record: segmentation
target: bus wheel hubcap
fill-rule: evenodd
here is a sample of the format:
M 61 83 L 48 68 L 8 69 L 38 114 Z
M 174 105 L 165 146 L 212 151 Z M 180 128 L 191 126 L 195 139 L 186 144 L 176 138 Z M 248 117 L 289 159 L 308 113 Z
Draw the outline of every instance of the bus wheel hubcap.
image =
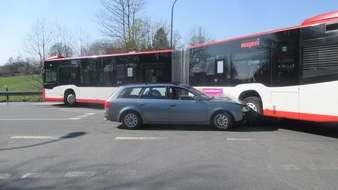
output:
M 73 104 L 75 101 L 75 95 L 71 94 L 67 96 L 67 101 L 68 103 Z

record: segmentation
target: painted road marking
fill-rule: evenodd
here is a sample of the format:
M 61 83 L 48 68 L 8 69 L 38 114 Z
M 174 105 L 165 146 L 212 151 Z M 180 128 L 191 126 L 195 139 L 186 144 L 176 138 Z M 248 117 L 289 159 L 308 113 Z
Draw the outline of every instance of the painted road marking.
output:
M 92 115 L 95 115 L 95 113 L 85 113 L 85 114 L 78 116 L 70 118 L 69 119 L 73 120 L 77 120 L 85 118 Z
M 5 174 L 0 174 L 0 179 L 8 179 L 12 176 L 10 174 L 4 173 Z
M 307 165 L 307 167 L 313 170 L 337 170 L 338 168 L 338 166 L 336 165 Z
M 10 118 L 6 119 L 0 119 L 0 121 L 61 121 L 70 120 L 70 118 L 13 118 L 9 119 Z
M 227 138 L 228 141 L 254 141 L 258 139 L 243 138 Z
M 88 178 L 96 176 L 98 177 L 103 176 L 115 176 L 115 175 L 127 177 L 136 177 L 138 172 L 137 170 L 133 169 L 118 169 L 114 170 L 109 170 L 108 172 L 82 171 L 60 172 L 28 172 L 20 175 L 12 173 L 0 173 L 0 180 L 18 179 L 43 179 L 64 178 Z M 338 166 L 336 164 L 328 165 L 301 165 L 286 164 L 282 165 L 268 165 L 268 169 L 272 172 L 277 171 L 286 171 L 290 172 L 295 171 L 309 171 L 305 169 L 308 168 L 314 170 L 337 170 Z
M 115 140 L 159 140 L 166 139 L 168 138 L 162 137 L 116 137 Z
M 47 136 L 13 136 L 9 138 L 12 139 L 40 139 L 55 140 L 60 139 L 59 137 Z
M 299 168 L 297 166 L 293 165 L 280 165 L 280 167 L 284 170 L 288 170 L 286 171 L 293 170 L 299 170 Z
M 67 175 L 63 176 L 68 178 L 79 177 L 92 177 L 97 173 L 95 172 L 90 171 L 88 172 L 81 171 L 83 172 L 77 171 L 73 171 L 75 172 L 69 172 L 65 174 Z
M 51 174 L 49 173 L 28 173 L 24 174 L 21 178 L 22 179 L 36 179 L 47 178 L 51 178 Z
M 84 114 L 79 116 L 68 118 L 0 118 L 0 121 L 60 121 L 75 120 L 79 120 L 87 117 L 93 115 L 95 115 L 95 113 L 86 113 Z

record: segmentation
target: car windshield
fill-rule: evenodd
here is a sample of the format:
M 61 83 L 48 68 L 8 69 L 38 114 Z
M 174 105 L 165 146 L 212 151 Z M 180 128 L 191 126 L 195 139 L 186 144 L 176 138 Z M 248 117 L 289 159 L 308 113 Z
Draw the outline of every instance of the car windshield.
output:
M 202 97 L 207 100 L 211 100 L 212 98 L 200 91 L 194 88 L 189 86 L 188 89 L 193 93 Z

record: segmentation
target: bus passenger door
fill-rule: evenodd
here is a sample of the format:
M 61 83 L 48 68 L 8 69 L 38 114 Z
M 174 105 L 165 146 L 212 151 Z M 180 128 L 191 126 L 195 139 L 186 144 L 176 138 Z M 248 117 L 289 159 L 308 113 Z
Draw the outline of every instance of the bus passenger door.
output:
M 280 117 L 294 119 L 299 119 L 299 42 L 299 31 L 295 30 L 289 32 L 276 34 L 279 39 L 275 49 L 273 53 L 272 70 L 272 84 L 271 93 L 270 116 L 276 117 Z

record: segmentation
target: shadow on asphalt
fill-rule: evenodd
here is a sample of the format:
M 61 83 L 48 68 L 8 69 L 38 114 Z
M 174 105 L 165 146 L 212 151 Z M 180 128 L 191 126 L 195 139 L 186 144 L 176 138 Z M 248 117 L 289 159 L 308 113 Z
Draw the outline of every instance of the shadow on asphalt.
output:
M 312 122 L 293 120 L 284 119 L 277 122 L 269 122 L 261 126 L 239 125 L 231 129 L 230 132 L 267 132 L 278 131 L 279 129 L 283 129 L 291 131 L 306 133 L 316 135 L 325 136 L 333 138 L 338 138 L 338 123 L 322 123 Z M 172 125 L 158 124 L 156 125 L 144 125 L 140 130 L 150 130 L 148 131 L 154 130 L 159 131 L 163 130 L 164 131 L 169 130 L 176 131 L 174 130 L 181 131 L 218 131 L 207 125 Z M 94 109 L 103 110 L 105 105 L 101 104 L 88 104 L 82 103 L 75 106 L 76 107 L 80 107 Z M 56 104 L 52 106 L 65 107 L 69 107 L 63 104 Z M 123 126 L 121 125 L 117 128 L 128 130 Z
M 208 125 L 179 125 L 159 124 L 147 124 L 149 125 L 144 125 L 139 129 L 137 130 L 143 130 L 148 131 L 146 130 L 153 131 L 220 131 Z M 261 126 L 257 127 L 251 126 L 239 125 L 227 131 L 223 131 L 226 132 L 262 132 L 266 131 L 267 132 L 274 131 L 278 130 L 278 128 L 269 126 Z M 129 130 L 122 125 L 122 124 L 117 127 L 120 129 Z
M 338 138 L 338 123 L 324 123 L 310 122 L 304 121 L 290 120 L 286 120 L 282 122 L 275 125 L 279 128 L 287 130 L 294 131 L 311 134 L 316 135 L 325 136 L 333 138 Z
M 229 131 L 224 131 L 227 132 L 270 132 L 277 131 L 281 129 L 298 132 L 306 133 L 316 135 L 324 136 L 334 138 L 338 138 L 338 123 L 321 123 L 301 121 L 289 120 L 283 120 L 283 121 L 267 123 L 261 126 L 239 125 L 233 128 Z M 139 130 L 150 131 L 217 131 L 217 130 L 207 125 L 179 125 L 155 124 L 150 125 L 146 125 L 142 126 Z M 122 124 L 118 126 L 119 129 L 128 130 Z
M 73 107 L 68 106 L 62 103 L 58 104 L 51 105 L 56 107 L 75 108 L 79 107 L 84 108 L 95 109 L 102 110 L 104 109 L 104 105 L 103 104 L 99 104 L 83 103 L 78 103 Z

